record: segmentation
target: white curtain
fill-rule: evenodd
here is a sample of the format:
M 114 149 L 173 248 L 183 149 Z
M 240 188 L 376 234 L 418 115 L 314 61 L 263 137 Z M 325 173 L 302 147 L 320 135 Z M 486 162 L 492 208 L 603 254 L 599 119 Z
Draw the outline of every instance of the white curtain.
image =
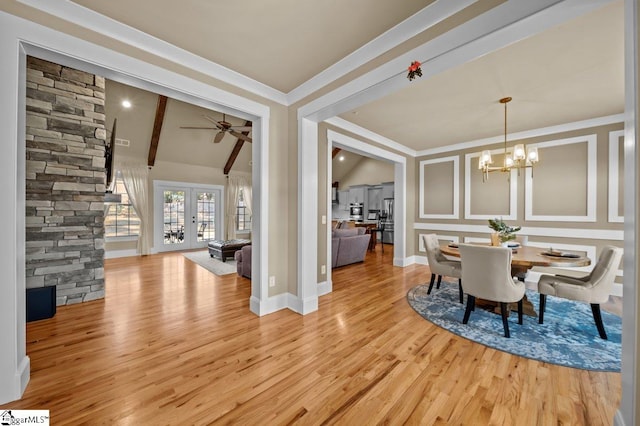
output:
M 137 250 L 139 254 L 146 255 L 150 253 L 150 239 L 149 218 L 148 169 L 147 164 L 136 162 L 122 162 L 118 168 L 121 172 L 123 182 L 128 194 L 131 204 L 140 220 L 140 231 L 137 246 Z
M 250 177 L 239 175 L 228 175 L 227 195 L 226 206 L 226 240 L 236 239 L 237 221 L 237 208 L 239 201 L 240 193 L 241 189 L 243 193 L 243 198 L 248 214 L 251 214 L 251 203 L 252 191 Z

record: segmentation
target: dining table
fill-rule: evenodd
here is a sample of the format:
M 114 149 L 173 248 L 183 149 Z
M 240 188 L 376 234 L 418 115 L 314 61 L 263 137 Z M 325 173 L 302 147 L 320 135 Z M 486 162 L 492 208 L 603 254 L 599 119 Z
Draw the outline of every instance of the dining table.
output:
M 514 243 L 508 247 L 512 249 L 511 272 L 512 277 L 524 273 L 535 266 L 544 267 L 557 267 L 561 268 L 590 266 L 591 260 L 586 254 L 586 252 L 569 250 L 560 250 L 550 247 L 546 248 L 530 246 L 530 245 L 525 246 Z M 443 254 L 452 257 L 460 257 L 458 244 L 450 242 L 441 244 L 440 249 Z M 523 313 L 530 316 L 537 316 L 532 304 L 525 296 L 523 307 Z M 464 290 L 464 279 L 462 284 Z

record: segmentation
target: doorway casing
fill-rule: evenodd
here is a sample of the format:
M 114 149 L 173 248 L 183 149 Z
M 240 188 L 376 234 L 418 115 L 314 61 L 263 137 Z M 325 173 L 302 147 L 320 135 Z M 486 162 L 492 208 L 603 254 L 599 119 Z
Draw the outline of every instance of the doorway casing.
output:
M 0 11 L 0 55 L 3 59 L 0 63 L 0 105 L 0 127 L 3 141 L 0 159 L 0 178 L 7 184 L 0 186 L 0 195 L 12 208 L 0 210 L 0 221 L 17 224 L 12 232 L 8 232 L 0 243 L 4 256 L 0 256 L 0 265 L 5 275 L 5 282 L 12 285 L 0 286 L 0 335 L 5 336 L 4 349 L 0 353 L 0 403 L 19 399 L 27 386 L 30 374 L 30 360 L 26 354 L 25 213 L 25 132 L 26 56 L 32 56 L 99 75 L 126 84 L 199 106 L 234 115 L 253 122 L 253 135 L 252 154 L 253 218 L 252 245 L 258 248 L 253 250 L 252 265 L 253 274 L 251 288 L 250 309 L 259 316 L 270 312 L 268 297 L 268 255 L 267 251 L 268 211 L 268 164 L 270 107 L 162 68 Z
M 394 250 L 393 265 L 398 266 L 406 266 L 406 183 L 407 169 L 406 157 L 375 146 L 333 130 L 328 129 L 327 134 L 328 149 L 326 154 L 327 164 L 327 194 L 331 194 L 332 178 L 332 148 L 338 148 L 381 161 L 394 163 L 394 203 L 395 213 L 393 238 Z M 327 270 L 327 281 L 319 289 L 319 295 L 325 294 L 332 291 L 331 269 L 329 264 Z M 327 262 L 331 262 L 331 229 L 327 226 Z M 327 196 L 327 212 L 331 212 L 332 208 L 331 196 Z

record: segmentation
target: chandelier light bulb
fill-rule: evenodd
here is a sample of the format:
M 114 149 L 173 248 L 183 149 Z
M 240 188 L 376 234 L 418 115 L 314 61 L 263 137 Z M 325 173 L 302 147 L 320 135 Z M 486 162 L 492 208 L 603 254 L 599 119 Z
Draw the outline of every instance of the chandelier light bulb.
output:
M 515 169 L 520 175 L 520 169 L 532 168 L 539 160 L 537 147 L 527 147 L 523 144 L 516 144 L 511 153 L 507 149 L 507 138 L 508 134 L 507 121 L 507 104 L 513 99 L 510 97 L 506 97 L 499 100 L 500 103 L 504 105 L 504 158 L 502 166 L 489 166 L 493 163 L 489 149 L 482 151 L 479 157 L 478 166 L 482 173 L 483 182 L 487 181 L 490 172 L 501 172 L 508 173 Z
M 514 149 L 514 160 L 523 160 L 526 158 L 525 149 L 523 144 L 517 144 Z
M 479 161 L 479 168 L 481 169 L 486 166 L 493 163 L 490 152 L 489 150 L 486 150 L 481 153 Z

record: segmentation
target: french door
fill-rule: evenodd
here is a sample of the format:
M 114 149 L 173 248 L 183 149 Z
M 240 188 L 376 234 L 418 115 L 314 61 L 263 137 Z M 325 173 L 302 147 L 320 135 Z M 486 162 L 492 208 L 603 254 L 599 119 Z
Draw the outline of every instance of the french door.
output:
M 159 251 L 181 250 L 205 247 L 210 240 L 223 238 L 223 215 L 224 211 L 223 200 L 223 187 L 215 185 L 205 185 L 160 181 L 154 181 L 154 247 Z

